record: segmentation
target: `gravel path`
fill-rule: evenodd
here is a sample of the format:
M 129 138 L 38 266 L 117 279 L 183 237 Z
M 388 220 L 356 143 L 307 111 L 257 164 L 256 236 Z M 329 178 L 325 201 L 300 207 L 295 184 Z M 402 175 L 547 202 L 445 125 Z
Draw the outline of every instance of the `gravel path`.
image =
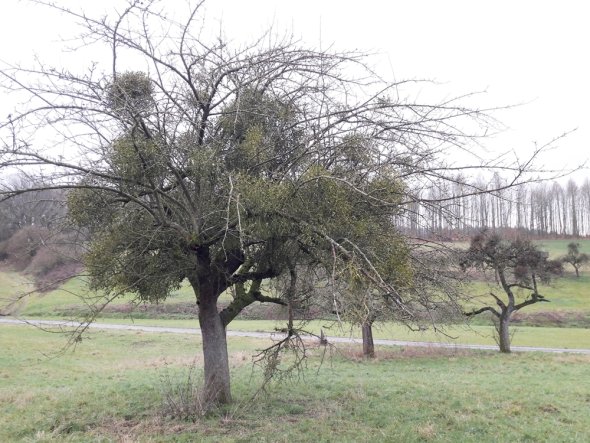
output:
M 162 333 L 191 334 L 200 334 L 200 330 L 196 328 L 164 327 L 158 326 L 127 325 L 99 323 L 93 323 L 88 326 L 93 329 L 149 332 Z M 419 342 L 395 340 L 375 339 L 375 345 L 437 348 L 491 350 L 497 351 L 498 347 L 494 345 L 482 345 L 460 344 L 433 342 Z M 70 328 L 80 326 L 79 322 L 46 320 L 24 320 L 9 318 L 0 318 L 0 324 L 23 325 L 30 325 L 38 327 L 65 327 Z M 512 351 L 517 352 L 573 353 L 590 355 L 590 349 L 544 348 L 546 347 L 512 346 Z M 228 330 L 227 336 L 262 338 L 279 338 L 284 335 L 279 333 Z M 341 337 L 326 337 L 331 343 L 362 343 L 360 339 Z M 314 337 L 309 337 L 308 340 L 318 340 Z

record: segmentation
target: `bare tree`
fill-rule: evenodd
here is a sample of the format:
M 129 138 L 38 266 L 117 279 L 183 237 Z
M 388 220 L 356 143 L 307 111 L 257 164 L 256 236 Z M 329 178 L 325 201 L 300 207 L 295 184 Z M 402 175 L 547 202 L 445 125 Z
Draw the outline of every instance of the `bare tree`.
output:
M 568 250 L 567 254 L 562 257 L 561 261 L 570 265 L 574 268 L 576 274 L 576 278 L 580 276 L 579 272 L 579 268 L 584 264 L 590 261 L 590 256 L 585 253 L 580 253 L 579 247 L 580 247 L 579 243 L 572 242 L 567 245 Z
M 517 311 L 532 304 L 549 301 L 540 292 L 540 283 L 548 283 L 553 277 L 561 275 L 562 269 L 561 262 L 548 260 L 548 254 L 540 250 L 529 240 L 518 239 L 511 241 L 507 241 L 497 234 L 484 233 L 474 236 L 461 264 L 465 269 L 473 268 L 492 273 L 495 284 L 504 294 L 497 294 L 495 290 L 491 290 L 489 294 L 494 301 L 493 305 L 487 304 L 464 314 L 468 316 L 472 316 L 488 312 L 492 314 L 496 320 L 500 351 L 510 353 L 510 336 L 509 327 L 512 314 Z M 519 291 L 527 291 L 528 295 L 519 301 Z

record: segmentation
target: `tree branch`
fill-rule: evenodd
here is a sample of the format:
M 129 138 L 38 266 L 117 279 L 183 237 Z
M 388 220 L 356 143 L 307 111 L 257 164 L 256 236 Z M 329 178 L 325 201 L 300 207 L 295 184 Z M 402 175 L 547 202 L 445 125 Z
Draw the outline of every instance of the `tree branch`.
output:
M 484 312 L 490 312 L 494 315 L 499 318 L 500 317 L 500 313 L 493 308 L 488 306 L 475 310 L 474 310 L 470 312 L 463 312 L 463 315 L 468 316 L 474 316 L 480 314 Z
M 253 280 L 247 293 L 243 283 L 236 283 L 234 286 L 235 296 L 231 303 L 219 313 L 224 327 L 225 327 L 246 307 L 255 302 L 268 302 L 282 305 L 286 305 L 285 301 L 276 297 L 265 296 L 260 292 L 261 280 Z

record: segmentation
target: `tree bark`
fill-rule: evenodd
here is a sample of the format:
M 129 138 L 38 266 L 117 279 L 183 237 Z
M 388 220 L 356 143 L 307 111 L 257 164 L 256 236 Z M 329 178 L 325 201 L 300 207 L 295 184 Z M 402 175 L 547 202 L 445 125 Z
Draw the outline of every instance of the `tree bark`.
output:
M 366 321 L 362 326 L 363 355 L 365 359 L 366 358 L 371 359 L 375 357 L 374 343 L 372 331 L 372 322 Z
M 217 404 L 231 403 L 230 375 L 226 336 L 226 331 L 217 309 L 217 294 L 205 294 L 201 293 L 199 299 L 199 319 L 202 336 L 202 344 L 204 359 L 204 391 L 205 401 Z
M 499 338 L 499 342 L 500 352 L 505 353 L 511 353 L 510 345 L 510 341 L 509 324 L 510 319 L 508 315 L 502 315 L 500 318 L 498 330 Z

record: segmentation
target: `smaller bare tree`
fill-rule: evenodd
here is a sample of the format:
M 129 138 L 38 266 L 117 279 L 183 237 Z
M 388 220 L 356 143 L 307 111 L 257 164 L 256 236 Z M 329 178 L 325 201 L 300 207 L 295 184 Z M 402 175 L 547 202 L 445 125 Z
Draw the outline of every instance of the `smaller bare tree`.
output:
M 553 277 L 561 275 L 562 271 L 562 262 L 557 260 L 549 260 L 546 252 L 542 251 L 529 240 L 519 239 L 509 241 L 502 238 L 499 234 L 483 232 L 472 239 L 469 249 L 465 253 L 462 266 L 465 270 L 471 268 L 477 269 L 486 273 L 493 272 L 495 285 L 503 290 L 504 295 L 499 295 L 491 289 L 490 294 L 493 298 L 498 308 L 487 304 L 464 314 L 468 316 L 473 316 L 489 311 L 496 319 L 495 323 L 499 338 L 498 342 L 501 352 L 510 353 L 510 341 L 509 324 L 513 313 L 531 304 L 549 301 L 539 291 L 539 283 L 549 283 Z M 517 299 L 520 294 L 531 291 L 520 303 Z
M 580 277 L 579 270 L 582 265 L 586 263 L 590 260 L 590 256 L 585 253 L 580 253 L 580 247 L 579 243 L 572 242 L 567 245 L 568 250 L 567 254 L 561 258 L 561 261 L 570 265 L 575 269 L 576 277 Z

